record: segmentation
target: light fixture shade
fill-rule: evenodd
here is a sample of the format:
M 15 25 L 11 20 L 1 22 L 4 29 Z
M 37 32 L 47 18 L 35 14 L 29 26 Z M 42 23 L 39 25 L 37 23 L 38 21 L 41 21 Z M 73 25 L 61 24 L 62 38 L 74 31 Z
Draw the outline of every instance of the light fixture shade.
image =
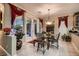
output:
M 48 22 L 47 20 L 46 25 L 51 25 L 53 23 L 49 21 Z
M 52 24 L 50 16 L 50 9 L 48 9 L 48 16 L 46 21 L 46 25 L 51 25 Z

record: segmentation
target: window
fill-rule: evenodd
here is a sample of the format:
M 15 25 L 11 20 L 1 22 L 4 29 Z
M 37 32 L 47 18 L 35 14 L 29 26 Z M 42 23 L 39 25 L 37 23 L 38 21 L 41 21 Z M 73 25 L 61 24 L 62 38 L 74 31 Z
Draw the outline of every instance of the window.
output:
M 27 20 L 27 25 L 26 23 L 27 28 L 26 26 L 27 31 L 27 35 L 30 36 L 31 36 L 31 20 Z
M 17 16 L 14 22 L 14 26 L 19 25 L 23 26 L 23 17 L 21 16 Z
M 38 21 L 34 20 L 34 28 L 35 36 L 37 33 L 37 22 Z

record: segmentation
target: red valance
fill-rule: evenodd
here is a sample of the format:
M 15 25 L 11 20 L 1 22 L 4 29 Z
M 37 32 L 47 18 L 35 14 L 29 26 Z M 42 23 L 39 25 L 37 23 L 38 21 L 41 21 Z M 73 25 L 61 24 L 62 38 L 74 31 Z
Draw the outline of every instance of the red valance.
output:
M 13 26 L 14 21 L 16 17 L 16 16 L 20 16 L 24 14 L 25 11 L 11 4 L 9 4 L 11 9 L 11 23 Z
M 39 18 L 40 23 L 41 22 L 43 28 L 43 19 Z
M 60 27 L 62 17 L 58 17 L 58 22 L 59 20 L 58 24 L 58 27 Z
M 61 21 L 64 21 L 67 28 L 68 26 L 68 16 L 64 16 L 62 17 L 58 17 L 58 22 L 59 20 L 58 27 L 60 27 Z

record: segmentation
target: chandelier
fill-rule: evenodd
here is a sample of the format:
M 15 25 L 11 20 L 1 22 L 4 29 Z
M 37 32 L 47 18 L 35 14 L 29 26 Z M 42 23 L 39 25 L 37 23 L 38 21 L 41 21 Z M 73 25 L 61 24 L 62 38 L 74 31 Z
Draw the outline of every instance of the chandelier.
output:
M 48 9 L 48 16 L 46 21 L 46 25 L 51 25 L 52 23 L 50 17 L 50 9 Z

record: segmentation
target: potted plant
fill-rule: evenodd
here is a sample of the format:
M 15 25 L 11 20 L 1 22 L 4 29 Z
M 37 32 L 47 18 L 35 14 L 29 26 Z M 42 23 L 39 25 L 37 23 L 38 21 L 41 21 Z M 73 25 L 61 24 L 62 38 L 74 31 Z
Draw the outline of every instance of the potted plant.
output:
M 62 37 L 63 40 L 67 42 L 71 42 L 71 36 L 69 35 L 64 34 Z
M 22 43 L 21 39 L 23 38 L 24 34 L 22 31 L 22 27 L 20 25 L 16 25 L 15 27 L 16 31 L 15 35 L 17 40 L 17 44 L 16 49 L 18 50 L 22 47 Z

